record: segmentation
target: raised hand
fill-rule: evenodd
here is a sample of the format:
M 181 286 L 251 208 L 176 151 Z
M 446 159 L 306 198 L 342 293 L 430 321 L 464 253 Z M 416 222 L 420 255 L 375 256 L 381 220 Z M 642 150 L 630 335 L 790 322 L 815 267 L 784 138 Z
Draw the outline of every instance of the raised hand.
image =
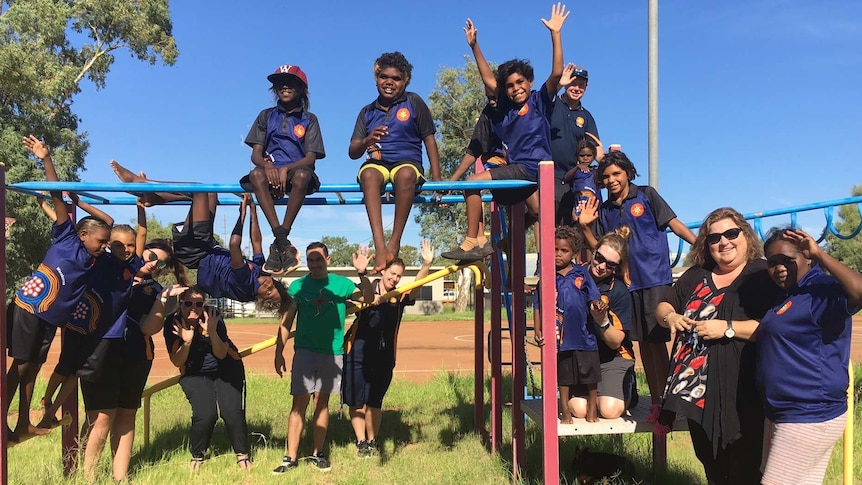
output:
M 175 323 L 173 327 L 173 334 L 179 337 L 183 342 L 188 343 L 192 341 L 194 337 L 195 333 L 194 328 L 190 326 L 187 328 L 181 324 Z
M 184 293 L 189 287 L 181 285 L 175 284 L 164 289 L 161 293 L 161 297 L 165 298 L 176 297 Z
M 368 247 L 366 246 L 359 245 L 356 252 L 352 254 L 352 259 L 353 265 L 357 272 L 362 273 L 366 271 L 369 264 L 370 256 Z
M 47 145 L 42 141 L 37 138 L 32 134 L 26 137 L 23 137 L 22 141 L 24 146 L 39 159 L 43 159 L 49 155 L 49 150 Z
M 202 330 L 206 330 L 207 334 L 211 335 L 215 335 L 217 330 L 217 326 L 219 318 L 218 311 L 216 308 L 208 305 L 204 307 L 204 311 L 202 316 L 200 320 L 199 320 Z
M 574 80 L 574 76 L 575 64 L 570 63 L 565 66 L 563 71 L 562 76 L 559 82 L 560 86 L 567 86 Z
M 587 226 L 589 225 L 598 219 L 598 215 L 599 203 L 597 198 L 592 198 L 587 201 L 585 205 L 582 209 L 579 217 L 578 218 L 578 223 L 582 226 Z
M 817 260 L 821 253 L 821 249 L 814 238 L 802 230 L 796 229 L 792 230 L 788 230 L 782 235 L 782 239 L 795 244 L 802 255 L 809 259 Z
M 465 34 L 468 45 L 471 47 L 475 46 L 477 39 L 477 30 L 472 20 L 468 18 L 466 21 L 466 25 L 464 29 Z
M 552 32 L 560 32 L 563 24 L 571 12 L 566 10 L 566 6 L 561 3 L 552 6 L 552 12 L 550 20 L 541 19 L 542 23 Z
M 423 265 L 430 266 L 434 258 L 435 252 L 431 242 L 427 240 L 423 240 L 421 243 L 420 254 L 423 260 Z

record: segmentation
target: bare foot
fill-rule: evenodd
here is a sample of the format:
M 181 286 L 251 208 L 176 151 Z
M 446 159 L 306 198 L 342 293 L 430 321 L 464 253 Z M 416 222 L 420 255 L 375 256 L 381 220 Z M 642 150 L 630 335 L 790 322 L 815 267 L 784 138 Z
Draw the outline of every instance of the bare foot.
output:
M 375 263 L 374 267 L 370 272 L 370 274 L 378 274 L 383 271 L 387 264 L 394 259 L 394 258 L 387 248 L 382 251 L 376 251 L 375 256 Z
M 139 175 L 134 174 L 133 172 L 127 169 L 114 160 L 109 163 L 112 169 L 121 181 L 128 183 L 132 183 L 147 182 L 147 180 Z
M 597 407 L 596 403 L 588 402 L 586 417 L 586 421 L 590 423 L 598 422 Z
M 573 415 L 570 413 L 567 412 L 563 413 L 561 418 L 560 421 L 561 424 L 573 424 Z
M 49 428 L 44 428 L 33 426 L 28 423 L 27 428 L 22 434 L 22 430 L 19 426 L 13 432 L 19 436 L 30 435 L 34 435 L 41 436 L 50 433 L 51 429 Z

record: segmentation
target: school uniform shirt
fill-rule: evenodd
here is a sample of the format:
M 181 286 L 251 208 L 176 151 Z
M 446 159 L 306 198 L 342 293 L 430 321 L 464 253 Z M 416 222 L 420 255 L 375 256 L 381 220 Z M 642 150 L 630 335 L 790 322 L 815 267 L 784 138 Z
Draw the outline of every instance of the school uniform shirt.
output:
M 599 214 L 599 237 L 624 225 L 628 226 L 632 232 L 628 245 L 628 264 L 631 282 L 629 289 L 633 291 L 646 288 L 668 285 L 673 283 L 669 257 L 669 247 L 665 231 L 670 221 L 676 218 L 676 214 L 658 193 L 651 186 L 640 187 L 630 183 L 628 197 L 618 206 L 615 201 L 609 200 L 601 204 Z
M 561 97 L 556 97 L 550 122 L 551 126 L 550 137 L 550 144 L 555 166 L 555 177 L 561 179 L 572 168 L 577 164 L 578 143 L 586 138 L 597 146 L 601 144 L 595 120 L 590 112 L 578 101 L 576 108 L 570 108 Z
M 110 258 L 110 255 L 103 254 L 96 258 L 90 255 L 79 238 L 71 220 L 67 220 L 61 224 L 52 224 L 52 244 L 38 268 L 16 293 L 14 300 L 16 305 L 51 325 L 58 327 L 67 323 L 90 283 L 93 270 L 97 259 Z
M 181 375 L 186 376 L 214 376 L 224 371 L 235 369 L 240 362 L 240 358 L 236 346 L 229 340 L 224 320 L 219 318 L 216 330 L 218 337 L 228 345 L 228 352 L 224 359 L 219 359 L 212 352 L 212 343 L 209 335 L 204 331 L 196 329 L 195 335 L 191 343 L 185 364 L 179 368 Z M 180 317 L 176 313 L 167 317 L 163 331 L 166 347 L 172 355 L 183 345 L 183 340 L 173 333 L 174 329 L 174 324 L 180 321 Z
M 595 334 L 591 330 L 592 320 L 587 302 L 600 299 L 601 295 L 594 281 L 584 266 L 577 265 L 573 263 L 569 272 L 565 276 L 555 272 L 556 296 L 556 314 L 557 347 L 558 351 L 596 351 L 598 347 Z M 535 298 L 534 303 L 534 308 L 539 308 L 540 298 Z
M 95 338 L 101 338 L 107 334 L 113 334 L 118 332 L 117 327 L 122 328 L 117 322 L 126 309 L 132 288 L 134 272 L 127 262 L 123 262 L 111 257 L 97 260 L 90 286 L 78 302 L 65 328 L 83 334 L 91 335 Z
M 499 160 L 506 161 L 506 156 L 502 141 L 496 135 L 493 130 L 493 126 L 490 115 L 495 109 L 491 105 L 486 105 L 480 115 L 474 128 L 472 136 L 465 153 L 477 158 L 482 158 L 484 162 L 494 165 L 500 165 L 501 163 L 494 163 L 493 159 L 497 156 Z
M 532 180 L 537 180 L 538 164 L 542 161 L 552 160 L 550 141 L 550 117 L 553 110 L 553 104 L 554 98 L 549 95 L 543 85 L 540 90 L 534 90 L 523 104 L 515 105 L 506 97 L 498 100 L 498 109 L 490 113 L 494 131 L 498 138 L 503 141 L 509 163 L 522 165 Z
M 366 161 L 380 161 L 392 163 L 403 162 L 414 162 L 422 167 L 422 144 L 424 138 L 436 132 L 432 116 L 427 106 L 420 96 L 411 92 L 405 92 L 402 97 L 385 110 L 377 100 L 363 107 L 359 112 L 351 139 L 362 140 L 372 131 L 379 126 L 386 126 L 389 134 L 370 147 L 366 147 L 367 152 Z
M 346 300 L 355 293 L 357 286 L 350 279 L 336 274 L 328 274 L 325 278 L 316 279 L 307 274 L 291 283 L 287 293 L 293 298 L 297 308 L 295 343 L 295 348 L 301 348 L 323 354 L 343 355 Z
M 852 328 L 852 315 L 859 311 L 860 307 L 848 308 L 847 295 L 835 278 L 825 273 L 819 265 L 814 265 L 795 288 L 783 293 L 761 321 L 757 331 L 757 385 L 763 398 L 767 418 L 778 423 L 812 423 L 828 421 L 839 416 L 847 411 L 848 366 Z
M 263 254 L 255 254 L 251 260 L 244 260 L 245 264 L 236 269 L 231 266 L 230 250 L 220 247 L 214 247 L 210 253 L 201 260 L 198 269 L 197 282 L 199 287 L 213 298 L 228 298 L 242 302 L 255 301 L 260 285 L 259 279 L 265 260 Z
M 623 280 L 615 276 L 596 283 L 602 299 L 609 307 L 609 319 L 613 328 L 626 332 L 630 331 L 633 317 L 631 296 Z M 620 358 L 628 360 L 634 360 L 633 344 L 627 335 L 618 349 L 611 349 L 601 338 L 597 339 L 598 349 L 601 363 L 609 362 L 616 358 Z
M 296 162 L 309 153 L 314 153 L 316 159 L 325 159 L 325 151 L 317 117 L 313 114 L 300 108 L 289 111 L 280 103 L 273 107 L 265 109 L 260 112 L 250 130 L 245 141 L 248 146 L 261 145 L 271 160 L 276 168 L 289 165 Z

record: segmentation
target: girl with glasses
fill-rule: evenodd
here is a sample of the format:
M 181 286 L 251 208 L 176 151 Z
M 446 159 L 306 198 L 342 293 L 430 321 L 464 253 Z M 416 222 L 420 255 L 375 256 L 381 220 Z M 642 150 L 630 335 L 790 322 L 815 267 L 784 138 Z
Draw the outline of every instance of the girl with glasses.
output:
M 661 412 L 655 427 L 655 433 L 665 434 L 671 430 L 676 414 L 686 415 L 695 453 L 703 465 L 709 484 L 759 485 L 763 428 L 763 412 L 754 386 L 755 364 L 755 347 L 751 341 L 759 323 L 773 298 L 774 291 L 769 282 L 761 247 L 751 227 L 738 212 L 730 208 L 721 208 L 710 213 L 700 227 L 686 261 L 691 266 L 664 295 L 655 312 L 659 324 L 670 329 L 675 339 Z
M 191 455 L 190 469 L 195 472 L 201 468 L 219 414 L 224 421 L 239 467 L 246 472 L 252 468 L 245 410 L 245 379 L 244 368 L 236 346 L 229 340 L 223 317 L 215 308 L 207 306 L 204 292 L 195 286 L 187 290 L 179 297 L 179 309 L 166 319 L 163 332 L 171 362 L 179 368 L 182 376 L 179 382 L 192 408 L 192 415 L 189 439 Z

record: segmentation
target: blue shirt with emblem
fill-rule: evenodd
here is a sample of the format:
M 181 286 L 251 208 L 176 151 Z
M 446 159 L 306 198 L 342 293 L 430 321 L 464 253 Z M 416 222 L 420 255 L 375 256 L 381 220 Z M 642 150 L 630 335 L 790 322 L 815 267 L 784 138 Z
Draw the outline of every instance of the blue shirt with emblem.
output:
M 262 272 L 262 267 L 265 262 L 263 254 L 255 254 L 251 260 L 246 259 L 244 264 L 238 268 L 233 268 L 231 264 L 230 250 L 220 247 L 215 247 L 210 253 L 201 260 L 198 268 L 197 283 L 200 288 L 214 298 L 228 298 L 242 302 L 255 301 L 260 284 L 258 279 Z
M 562 179 L 566 172 L 577 164 L 577 145 L 582 140 L 587 139 L 597 146 L 600 145 L 599 135 L 595 121 L 590 112 L 579 102 L 575 108 L 570 108 L 562 98 L 558 97 L 555 101 L 551 119 L 550 144 L 555 166 L 555 178 Z
M 552 160 L 550 141 L 550 119 L 553 109 L 553 99 L 543 85 L 538 91 L 532 91 L 525 103 L 519 105 L 513 104 L 508 98 L 498 99 L 498 109 L 492 112 L 492 120 L 495 134 L 503 141 L 510 164 L 521 164 L 533 181 L 537 181 L 538 165 L 541 161 Z
M 630 291 L 672 284 L 672 277 L 669 254 L 669 247 L 665 230 L 676 215 L 660 195 L 651 186 L 641 187 L 629 183 L 628 197 L 620 205 L 612 200 L 605 201 L 600 207 L 599 216 L 599 236 L 625 225 L 631 229 L 631 235 L 628 242 L 628 264 L 631 280 Z
M 567 274 L 555 273 L 555 281 L 557 293 L 556 304 L 557 347 L 559 351 L 598 351 L 596 337 L 589 324 L 592 320 L 588 305 L 590 301 L 601 299 L 601 294 L 596 284 L 585 267 L 573 263 Z M 539 308 L 539 297 L 534 300 L 534 307 Z
M 757 385 L 764 402 L 766 415 L 771 421 L 779 423 L 816 423 L 836 418 L 847 411 L 848 367 L 852 329 L 852 316 L 861 309 L 849 307 L 846 293 L 834 277 L 825 273 L 819 265 L 814 265 L 796 286 L 784 293 L 762 319 L 757 331 Z
M 124 320 L 121 316 L 125 313 L 131 292 L 134 275 L 130 262 L 120 261 L 112 257 L 97 260 L 91 283 L 83 297 L 79 300 L 67 324 L 66 328 L 98 338 L 108 335 L 104 338 L 116 338 L 122 334 Z
M 391 163 L 404 162 L 411 162 L 422 165 L 422 143 L 424 138 L 436 132 L 432 116 L 427 106 L 420 96 L 411 92 L 405 92 L 403 96 L 386 109 L 376 100 L 362 108 L 359 112 L 351 139 L 362 140 L 372 131 L 379 126 L 387 126 L 388 134 L 375 144 L 366 148 L 366 161 L 378 161 Z
M 256 145 L 261 145 L 276 168 L 286 166 L 301 160 L 307 153 L 315 153 L 315 159 L 325 158 L 325 151 L 317 117 L 313 114 L 301 109 L 295 109 L 288 112 L 283 105 L 279 104 L 274 107 L 265 109 L 259 113 L 244 142 L 252 148 Z

